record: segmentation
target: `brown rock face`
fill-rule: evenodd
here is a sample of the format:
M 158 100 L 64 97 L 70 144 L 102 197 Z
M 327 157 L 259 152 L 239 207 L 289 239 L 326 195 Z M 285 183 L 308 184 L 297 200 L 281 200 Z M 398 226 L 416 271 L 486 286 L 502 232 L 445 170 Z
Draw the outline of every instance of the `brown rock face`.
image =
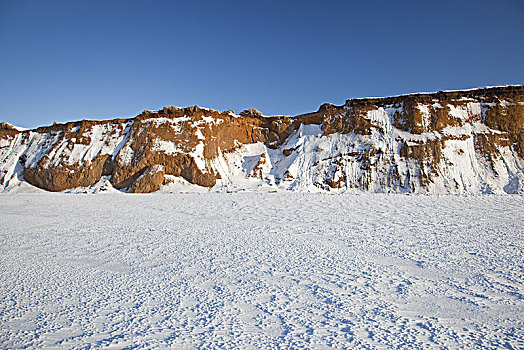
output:
M 25 142 L 37 141 L 35 146 L 40 154 L 36 156 L 26 153 L 20 157 L 20 163 L 24 168 L 24 179 L 35 186 L 51 191 L 60 191 L 72 188 L 89 186 L 97 182 L 104 173 L 104 165 L 109 158 L 109 154 L 96 153 L 92 152 L 91 156 L 87 154 L 93 147 L 93 143 L 102 143 L 102 147 L 116 134 L 118 128 L 125 120 L 101 121 L 85 121 L 64 124 L 56 124 L 50 127 L 37 129 L 38 136 L 36 141 L 31 131 L 22 133 Z M 93 129 L 103 129 L 108 131 L 101 140 L 93 133 Z M 79 157 L 73 157 L 75 150 Z M 86 153 L 82 153 L 85 148 Z
M 51 191 L 61 191 L 72 188 L 79 187 L 87 187 L 97 182 L 102 177 L 103 164 L 109 156 L 104 155 L 95 158 L 92 162 L 87 162 L 81 166 L 61 166 L 53 167 L 49 172 L 45 167 L 43 162 L 39 163 L 33 168 L 26 168 L 24 171 L 24 178 L 30 183 L 37 187 Z M 72 184 L 79 185 L 71 187 Z
M 91 186 L 106 175 L 115 187 L 133 192 L 154 192 L 166 182 L 166 175 L 182 177 L 190 183 L 205 187 L 213 187 L 221 177 L 216 161 L 246 145 L 259 143 L 292 161 L 303 152 L 299 144 L 287 144 L 290 137 L 309 125 L 319 125 L 322 131 L 318 137 L 327 139 L 335 135 L 355 135 L 344 151 L 335 149 L 326 157 L 325 145 L 315 147 L 310 169 L 319 173 L 312 182 L 322 190 L 359 188 L 365 190 L 380 188 L 412 191 L 433 186 L 449 176 L 456 176 L 448 145 L 463 142 L 453 153 L 459 155 L 472 151 L 496 173 L 500 171 L 501 148 L 524 158 L 524 86 L 504 87 L 400 96 L 396 97 L 347 100 L 343 106 L 324 104 L 315 112 L 292 117 L 286 116 L 265 117 L 255 109 L 246 110 L 237 115 L 230 111 L 220 112 L 195 106 L 183 108 L 167 107 L 159 111 L 146 111 L 134 118 L 99 121 L 86 120 L 21 131 L 6 123 L 0 123 L 0 159 L 5 163 L 0 169 L 0 183 L 5 189 L 11 179 L 17 176 L 38 187 L 51 191 Z M 290 173 L 287 168 L 279 169 L 264 152 L 249 176 L 262 179 L 273 165 L 277 182 L 298 181 L 302 175 Z
M 156 191 L 161 187 L 164 182 L 165 177 L 164 175 L 164 171 L 162 166 L 155 166 L 144 169 L 143 173 L 132 183 L 131 188 L 132 192 L 139 193 L 148 193 Z

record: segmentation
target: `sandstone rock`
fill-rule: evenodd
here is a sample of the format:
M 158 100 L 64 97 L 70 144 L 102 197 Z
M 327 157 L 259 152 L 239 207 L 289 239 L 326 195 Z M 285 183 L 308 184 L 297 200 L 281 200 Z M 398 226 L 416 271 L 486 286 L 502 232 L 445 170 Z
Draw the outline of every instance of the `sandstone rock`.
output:
M 249 108 L 249 109 L 243 111 L 238 115 L 245 117 L 261 117 L 262 115 L 262 113 L 257 110 L 253 108 Z
M 161 187 L 164 182 L 164 170 L 162 166 L 156 165 L 151 167 L 146 168 L 143 172 L 132 184 L 131 188 L 131 192 L 138 193 L 148 193 L 156 191 Z
M 0 125 L 0 130 L 16 130 L 13 125 L 10 124 L 5 122 L 1 122 Z

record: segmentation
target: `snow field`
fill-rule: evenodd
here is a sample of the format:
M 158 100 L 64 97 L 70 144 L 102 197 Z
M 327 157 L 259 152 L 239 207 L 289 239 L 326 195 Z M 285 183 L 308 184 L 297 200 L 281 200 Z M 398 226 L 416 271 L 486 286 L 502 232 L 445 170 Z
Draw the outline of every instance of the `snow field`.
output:
M 523 317 L 524 313 L 523 258 L 524 196 L 480 196 L 334 195 L 287 193 L 182 194 L 176 195 L 72 195 L 45 193 L 0 196 L 0 347 L 5 348 L 114 348 L 314 348 L 460 348 L 469 349 L 501 348 L 518 349 L 524 347 Z

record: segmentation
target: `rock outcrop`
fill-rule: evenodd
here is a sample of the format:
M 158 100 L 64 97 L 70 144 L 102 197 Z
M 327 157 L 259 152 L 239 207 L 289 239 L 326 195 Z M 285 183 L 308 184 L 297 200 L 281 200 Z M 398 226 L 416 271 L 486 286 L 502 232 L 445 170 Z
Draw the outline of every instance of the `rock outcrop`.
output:
M 21 130 L 6 123 L 0 123 L 0 190 L 8 190 L 23 181 L 51 192 L 90 186 L 104 178 L 109 179 L 115 188 L 131 192 L 154 192 L 178 177 L 191 184 L 219 191 L 254 190 L 283 190 L 333 192 L 337 193 L 359 191 L 429 193 L 524 193 L 524 85 L 471 90 L 416 94 L 384 98 L 350 99 L 342 107 L 324 103 L 317 112 L 296 116 L 264 116 L 255 109 L 246 110 L 237 115 L 231 111 L 221 112 L 196 106 L 183 108 L 167 107 L 158 111 L 145 111 L 134 118 L 98 121 L 86 120 L 37 128 L 33 130 Z

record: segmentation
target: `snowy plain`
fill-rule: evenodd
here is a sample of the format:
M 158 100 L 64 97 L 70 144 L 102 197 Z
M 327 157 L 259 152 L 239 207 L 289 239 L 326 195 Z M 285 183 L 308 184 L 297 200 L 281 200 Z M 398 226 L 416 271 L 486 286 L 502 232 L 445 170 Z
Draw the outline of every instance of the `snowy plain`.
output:
M 284 193 L 251 193 L 161 194 L 143 195 L 113 194 L 85 195 L 38 193 L 0 196 L 0 348 L 240 348 L 244 349 L 311 348 L 388 348 L 447 349 L 524 348 L 524 196 L 426 196 L 369 194 L 339 195 Z

